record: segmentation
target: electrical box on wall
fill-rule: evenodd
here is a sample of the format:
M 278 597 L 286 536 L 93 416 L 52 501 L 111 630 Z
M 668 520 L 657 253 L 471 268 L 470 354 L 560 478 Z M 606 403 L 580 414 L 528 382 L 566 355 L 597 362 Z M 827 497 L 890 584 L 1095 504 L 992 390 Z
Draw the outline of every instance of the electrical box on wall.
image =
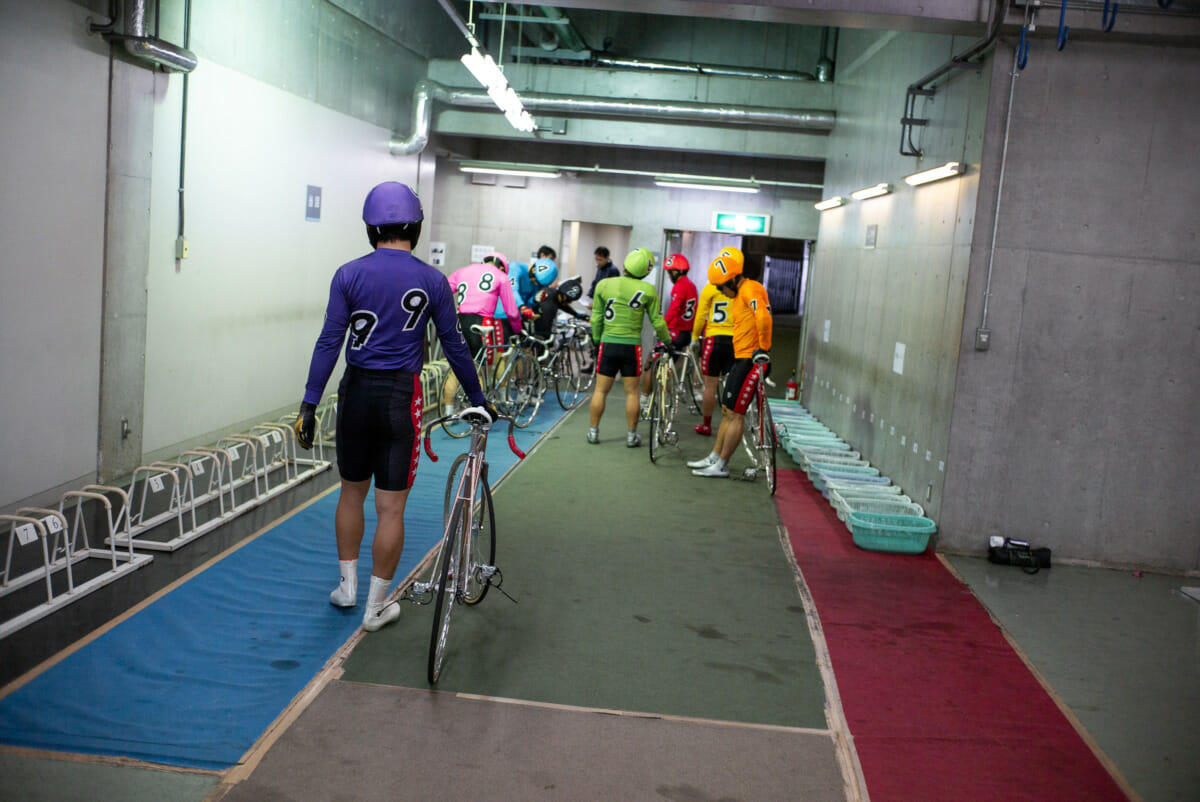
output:
M 975 349 L 979 351 L 985 351 L 989 349 L 990 345 L 990 329 L 981 327 L 976 329 L 975 344 Z

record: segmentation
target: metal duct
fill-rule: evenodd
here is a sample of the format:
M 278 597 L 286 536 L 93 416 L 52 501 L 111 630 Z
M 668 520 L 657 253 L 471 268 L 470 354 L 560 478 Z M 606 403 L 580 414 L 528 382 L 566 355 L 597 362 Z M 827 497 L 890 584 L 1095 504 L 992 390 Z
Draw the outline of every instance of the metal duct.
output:
M 520 93 L 521 100 L 528 110 L 587 116 L 654 117 L 663 118 L 667 121 L 683 121 L 779 127 L 821 133 L 831 131 L 837 121 L 833 110 L 796 109 L 790 110 L 751 106 L 728 106 L 681 101 L 605 98 L 584 98 L 562 95 Z M 448 87 L 429 80 L 421 80 L 414 89 L 412 133 L 403 140 L 393 138 L 388 149 L 394 155 L 409 155 L 421 152 L 428 143 L 434 100 L 457 106 L 492 109 L 494 103 L 485 90 Z
M 596 66 L 623 69 L 629 69 L 743 78 L 779 80 L 806 81 L 817 80 L 811 73 L 784 71 L 776 71 L 671 61 L 653 61 L 637 59 L 624 59 L 597 55 L 590 63 Z
M 121 38 L 128 53 L 137 60 L 148 62 L 167 71 L 174 72 L 189 73 L 195 69 L 198 63 L 196 56 L 188 50 L 152 36 L 148 36 L 146 30 L 146 15 L 148 0 L 132 0 L 126 3 L 124 17 L 124 34 Z

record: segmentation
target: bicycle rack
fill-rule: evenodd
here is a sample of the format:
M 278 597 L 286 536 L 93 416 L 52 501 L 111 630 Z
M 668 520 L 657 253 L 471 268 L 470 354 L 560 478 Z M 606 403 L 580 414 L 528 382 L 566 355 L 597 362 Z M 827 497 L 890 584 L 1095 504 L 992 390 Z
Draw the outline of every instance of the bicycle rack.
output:
M 324 443 L 336 422 L 337 400 L 334 394 L 319 404 L 313 456 L 301 457 L 292 417 L 254 425 L 249 432 L 226 435 L 213 446 L 201 446 L 183 451 L 176 459 L 151 462 L 134 469 L 127 488 L 91 485 L 62 494 L 58 511 L 30 507 L 18 509 L 14 515 L 0 515 L 0 524 L 7 524 L 8 543 L 0 577 L 0 597 L 43 581 L 47 599 L 0 622 L 0 639 L 154 559 L 147 551 L 173 551 L 332 466 L 324 457 Z M 89 541 L 89 521 L 103 522 L 106 548 L 93 548 Z M 84 560 L 106 559 L 107 569 L 97 575 L 90 564 L 82 583 L 76 566 Z M 166 539 L 156 539 L 149 534 L 166 526 Z M 39 541 L 42 554 L 32 554 L 28 548 Z M 20 599 L 9 606 L 20 606 L 26 597 Z
M 30 507 L 19 508 L 14 515 L 0 515 L 0 520 L 10 523 L 7 549 L 3 573 L 0 577 L 0 597 L 40 581 L 45 583 L 46 600 L 0 623 L 0 640 L 153 560 L 151 555 L 134 553 L 131 548 L 123 553 L 113 549 L 97 549 L 90 546 L 85 512 L 83 508 L 84 501 L 95 501 L 104 506 L 110 539 L 115 533 L 118 525 L 113 516 L 112 503 L 105 493 L 112 492 L 124 496 L 121 489 L 93 486 L 63 494 L 58 510 Z M 13 576 L 15 546 L 27 546 L 36 540 L 41 543 L 41 565 L 17 576 Z M 109 564 L 106 570 L 83 581 L 77 581 L 75 565 L 88 560 L 102 560 Z M 65 575 L 65 588 L 55 589 L 54 577 L 61 572 Z M 68 526 L 66 509 L 74 501 L 73 522 Z

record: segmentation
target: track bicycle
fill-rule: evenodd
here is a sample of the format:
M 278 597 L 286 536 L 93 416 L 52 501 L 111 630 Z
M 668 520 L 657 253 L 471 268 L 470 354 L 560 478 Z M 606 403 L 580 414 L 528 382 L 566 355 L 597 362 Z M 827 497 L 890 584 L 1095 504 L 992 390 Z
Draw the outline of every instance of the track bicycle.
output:
M 586 400 L 594 378 L 593 374 L 583 372 L 584 364 L 581 349 L 572 347 L 578 331 L 574 326 L 569 326 L 564 322 L 557 322 L 550 338 L 533 337 L 542 353 L 537 359 L 542 369 L 542 381 L 547 393 L 553 388 L 557 402 L 562 409 L 569 410 L 576 408 Z
M 745 412 L 742 439 L 743 446 L 754 466 L 745 470 L 746 478 L 755 478 L 760 471 L 765 473 L 770 494 L 774 495 L 776 488 L 776 462 L 778 446 L 777 433 L 768 401 L 766 397 L 766 386 L 775 387 L 775 383 L 764 375 L 757 384 L 754 398 Z M 754 361 L 765 369 L 770 360 L 764 357 L 758 357 Z
M 666 445 L 677 445 L 679 434 L 671 429 L 678 406 L 679 396 L 677 391 L 678 379 L 671 350 L 665 345 L 660 343 L 655 349 L 652 357 L 653 379 L 652 393 L 647 412 L 649 423 L 649 445 L 648 449 L 650 461 L 655 464 L 662 447 Z
M 482 601 L 490 587 L 500 587 L 504 577 L 495 564 L 496 539 L 494 510 L 485 456 L 488 435 L 493 422 L 481 407 L 470 407 L 455 415 L 438 419 L 426 425 L 423 432 L 425 450 L 432 461 L 438 460 L 430 442 L 430 432 L 449 418 L 456 418 L 469 426 L 470 444 L 466 453 L 460 454 L 452 465 L 447 481 L 444 499 L 444 532 L 427 581 L 415 581 L 404 597 L 417 604 L 434 603 L 434 612 L 427 671 L 428 683 L 436 685 L 444 662 L 452 612 L 456 604 L 474 605 Z M 499 420 L 508 421 L 508 446 L 520 459 L 526 456 L 515 443 L 512 418 L 501 415 Z
M 492 329 L 474 323 L 471 329 L 482 337 L 483 345 L 473 362 L 485 397 L 504 414 L 512 418 L 515 426 L 522 428 L 528 426 L 539 409 L 542 397 L 541 371 L 528 336 L 519 332 L 509 344 L 494 342 Z M 456 414 L 446 418 L 443 428 L 446 433 L 455 438 L 465 437 L 471 429 Z M 470 405 L 461 384 L 452 400 L 457 414 Z

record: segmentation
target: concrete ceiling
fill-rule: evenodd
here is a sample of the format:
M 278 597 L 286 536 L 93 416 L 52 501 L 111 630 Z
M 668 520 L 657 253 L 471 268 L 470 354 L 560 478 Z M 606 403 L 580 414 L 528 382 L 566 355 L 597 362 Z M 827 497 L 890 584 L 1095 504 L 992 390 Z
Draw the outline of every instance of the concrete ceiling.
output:
M 802 109 L 836 112 L 835 82 L 818 81 L 823 55 L 835 63 L 825 65 L 835 79 L 839 29 L 955 35 L 954 52 L 985 36 L 992 0 L 560 0 L 552 5 L 516 0 L 501 2 L 437 0 L 471 21 L 482 44 L 503 64 L 509 80 L 522 96 L 590 98 L 699 103 L 718 107 Z M 664 170 L 688 161 L 708 173 L 743 177 L 773 169 L 785 180 L 812 181 L 823 169 L 827 131 L 761 125 L 699 122 L 662 113 L 634 116 L 533 111 L 541 130 L 533 135 L 517 133 L 493 110 L 438 106 L 433 122 L 434 144 L 444 154 L 473 158 L 561 164 L 632 165 Z M 1150 40 L 1194 46 L 1200 41 L 1200 0 L 1174 0 L 1169 11 L 1160 10 L 1157 0 L 1123 0 L 1113 40 Z M 1068 19 L 1073 37 L 1100 37 L 1102 0 L 1068 0 Z M 431 61 L 429 78 L 449 86 L 478 87 L 454 57 Z M 1054 0 L 1042 0 L 1037 35 L 1054 35 L 1060 4 Z M 1015 33 L 1020 27 L 1025 3 L 1013 0 L 1005 18 L 1005 31 Z M 706 74 L 700 65 L 761 71 L 762 77 L 743 77 Z M 671 69 L 627 66 L 630 61 L 680 65 Z M 689 74 L 682 65 L 698 65 Z

